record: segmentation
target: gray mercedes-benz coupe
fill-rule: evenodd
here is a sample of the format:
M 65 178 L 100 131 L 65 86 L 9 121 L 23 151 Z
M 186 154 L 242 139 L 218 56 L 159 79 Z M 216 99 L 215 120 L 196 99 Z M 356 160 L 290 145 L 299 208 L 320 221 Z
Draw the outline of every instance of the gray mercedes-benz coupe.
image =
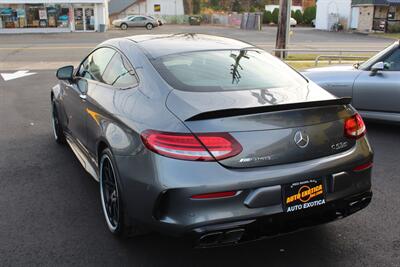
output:
M 67 66 L 56 71 L 60 83 L 51 90 L 52 118 L 55 139 L 59 143 L 68 143 L 86 170 L 98 181 L 102 207 L 109 230 L 117 236 L 135 235 L 152 230 L 175 236 L 184 236 L 196 241 L 196 245 L 201 247 L 222 245 L 253 240 L 327 222 L 347 216 L 367 206 L 371 199 L 371 171 L 373 156 L 362 118 L 350 104 L 350 99 L 335 97 L 266 52 L 244 42 L 215 36 L 192 34 L 142 35 L 109 40 L 97 46 L 77 67 Z

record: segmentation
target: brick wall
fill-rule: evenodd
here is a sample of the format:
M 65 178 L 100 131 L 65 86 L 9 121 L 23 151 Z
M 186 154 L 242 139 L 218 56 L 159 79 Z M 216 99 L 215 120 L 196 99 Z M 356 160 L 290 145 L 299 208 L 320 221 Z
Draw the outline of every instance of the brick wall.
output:
M 374 11 L 374 6 L 370 5 L 372 6 L 360 6 L 360 12 L 359 17 L 358 26 L 357 30 L 363 32 L 369 32 L 372 30 Z

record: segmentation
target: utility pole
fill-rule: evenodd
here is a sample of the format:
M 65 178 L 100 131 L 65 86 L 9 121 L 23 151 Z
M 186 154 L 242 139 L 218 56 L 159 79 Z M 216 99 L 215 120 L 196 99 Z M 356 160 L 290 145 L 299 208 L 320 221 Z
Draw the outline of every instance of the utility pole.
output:
M 288 44 L 290 28 L 291 8 L 291 6 L 292 0 L 280 0 L 280 10 L 278 26 L 277 32 L 276 43 L 276 49 L 286 49 Z M 276 51 L 275 56 L 282 58 L 286 58 L 286 52 Z

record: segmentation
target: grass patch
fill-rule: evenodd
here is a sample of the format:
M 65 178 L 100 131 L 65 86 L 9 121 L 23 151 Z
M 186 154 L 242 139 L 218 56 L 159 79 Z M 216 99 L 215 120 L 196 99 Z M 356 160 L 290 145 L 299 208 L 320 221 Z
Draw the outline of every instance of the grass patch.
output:
M 313 61 L 307 62 L 299 62 L 291 61 L 286 63 L 295 69 L 299 71 L 303 71 L 303 70 L 311 68 L 315 68 L 315 63 Z M 328 63 L 321 63 L 317 65 L 319 66 L 318 67 L 330 66 L 329 65 Z
M 374 34 L 370 34 L 373 36 L 385 38 L 399 40 L 400 38 L 400 33 L 372 33 Z
M 322 55 L 320 54 L 289 54 L 286 60 L 291 61 L 297 61 L 310 60 L 315 60 L 317 56 Z M 361 53 L 359 54 L 343 54 L 343 56 L 357 56 L 370 57 L 374 55 L 373 53 Z M 321 61 L 325 61 L 327 60 L 326 58 L 322 58 Z M 322 54 L 325 55 L 330 55 L 330 53 L 325 53 L 327 54 Z M 343 60 L 347 60 L 349 59 L 343 58 Z M 337 55 L 339 54 L 334 54 Z M 332 55 L 334 55 L 333 53 Z

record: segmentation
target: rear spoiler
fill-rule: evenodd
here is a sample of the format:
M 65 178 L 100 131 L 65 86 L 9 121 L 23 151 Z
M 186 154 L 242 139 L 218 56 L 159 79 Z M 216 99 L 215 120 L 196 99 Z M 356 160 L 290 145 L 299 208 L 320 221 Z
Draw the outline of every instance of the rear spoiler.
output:
M 220 118 L 237 116 L 254 114 L 271 112 L 288 110 L 309 108 L 318 107 L 328 106 L 343 105 L 347 105 L 351 103 L 352 99 L 351 97 L 347 97 L 343 98 L 340 98 L 328 100 L 316 101 L 304 102 L 285 104 L 267 106 L 244 108 L 240 108 L 224 109 L 200 113 L 189 118 L 184 121 L 195 121 L 209 119 L 215 119 Z

